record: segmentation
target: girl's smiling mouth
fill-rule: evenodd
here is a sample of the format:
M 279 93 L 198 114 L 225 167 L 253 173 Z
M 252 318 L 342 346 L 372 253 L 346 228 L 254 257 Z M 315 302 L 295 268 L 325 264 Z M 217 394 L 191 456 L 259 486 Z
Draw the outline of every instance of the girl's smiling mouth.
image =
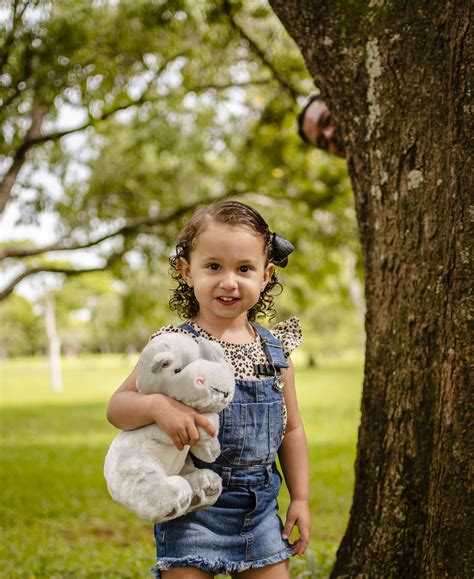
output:
M 239 300 L 239 298 L 235 297 L 222 296 L 215 298 L 221 303 L 227 305 L 232 305 L 238 302 Z

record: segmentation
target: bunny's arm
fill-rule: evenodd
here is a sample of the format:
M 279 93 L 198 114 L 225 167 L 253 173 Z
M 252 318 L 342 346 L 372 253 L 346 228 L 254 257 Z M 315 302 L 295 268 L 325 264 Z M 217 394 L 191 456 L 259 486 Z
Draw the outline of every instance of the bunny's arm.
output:
M 200 435 L 199 441 L 190 448 L 190 452 L 199 459 L 205 462 L 214 462 L 220 454 L 220 446 L 217 437 L 212 437 L 204 430 L 200 427 L 198 427 L 199 437 Z M 207 413 L 202 414 L 213 426 L 217 433 L 219 429 L 219 418 L 217 413 Z

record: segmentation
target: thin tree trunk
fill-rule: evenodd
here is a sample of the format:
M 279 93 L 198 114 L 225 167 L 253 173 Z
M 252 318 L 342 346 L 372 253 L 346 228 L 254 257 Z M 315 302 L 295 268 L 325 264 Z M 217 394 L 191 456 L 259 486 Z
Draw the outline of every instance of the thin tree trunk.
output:
M 472 397 L 468 375 L 469 295 L 471 281 L 468 171 L 472 172 L 472 107 L 467 76 L 473 54 L 470 2 L 437 0 L 349 2 L 270 0 L 273 7 L 302 50 L 307 63 L 348 143 L 348 163 L 353 185 L 364 261 L 366 296 L 366 356 L 353 504 L 347 530 L 339 550 L 332 577 L 472 577 L 474 568 L 472 544 L 474 535 L 469 463 L 472 458 Z
M 59 334 L 57 330 L 56 321 L 54 297 L 49 293 L 45 297 L 43 302 L 44 312 L 44 319 L 46 332 L 48 343 L 48 358 L 51 380 L 51 387 L 54 392 L 58 393 L 62 392 L 63 388 L 61 372 L 61 342 Z

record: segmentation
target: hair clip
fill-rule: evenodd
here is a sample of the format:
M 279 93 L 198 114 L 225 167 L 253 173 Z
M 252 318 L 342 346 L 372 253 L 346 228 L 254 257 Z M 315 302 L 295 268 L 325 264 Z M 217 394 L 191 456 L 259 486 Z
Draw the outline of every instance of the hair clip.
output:
M 288 261 L 288 257 L 295 249 L 293 245 L 287 240 L 278 234 L 274 233 L 272 235 L 272 256 L 271 261 L 276 265 L 283 268 L 287 265 Z

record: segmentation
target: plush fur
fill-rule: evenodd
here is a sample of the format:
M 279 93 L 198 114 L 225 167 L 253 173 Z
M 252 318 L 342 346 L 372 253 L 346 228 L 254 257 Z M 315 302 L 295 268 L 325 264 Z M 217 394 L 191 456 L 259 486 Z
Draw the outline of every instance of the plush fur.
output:
M 222 489 L 222 479 L 211 470 L 195 468 L 189 453 L 206 462 L 213 462 L 220 454 L 220 442 L 198 427 L 200 438 L 197 444 L 179 451 L 156 423 L 133 431 L 123 431 L 113 441 L 105 458 L 104 475 L 112 498 L 146 520 L 160 522 L 176 518 L 191 510 L 196 510 L 215 503 Z M 217 433 L 219 426 L 218 413 L 230 403 L 233 397 L 235 384 L 232 368 L 225 359 L 222 348 L 216 343 L 177 333 L 166 333 L 153 338 L 143 350 L 137 365 L 137 389 L 144 394 L 161 393 L 176 399 L 202 413 L 213 424 Z

